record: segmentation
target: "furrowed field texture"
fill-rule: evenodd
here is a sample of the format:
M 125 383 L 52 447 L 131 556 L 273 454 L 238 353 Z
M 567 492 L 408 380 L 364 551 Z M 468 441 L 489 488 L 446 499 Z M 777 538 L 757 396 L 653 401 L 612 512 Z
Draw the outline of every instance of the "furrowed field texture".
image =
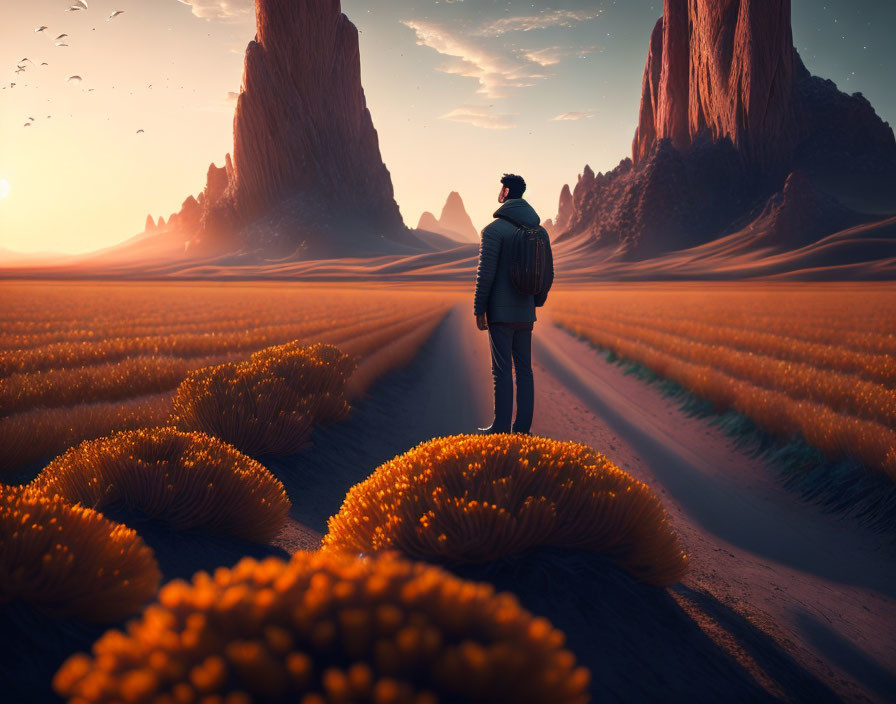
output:
M 70 283 L 6 282 L 0 288 L 0 434 L 0 473 L 10 473 L 50 459 L 75 443 L 121 430 L 162 425 L 168 419 L 177 387 L 194 369 L 243 360 L 260 349 L 296 341 L 302 344 L 330 343 L 358 362 L 346 389 L 350 398 L 359 396 L 382 374 L 409 361 L 455 302 L 456 294 L 416 289 L 292 283 Z
M 896 482 L 896 287 L 884 284 L 754 284 L 611 286 L 555 293 L 551 303 L 554 323 L 629 362 L 637 363 L 708 401 L 719 411 L 734 410 L 749 418 L 760 429 L 783 440 L 797 435 L 835 461 L 852 457 L 876 474 Z

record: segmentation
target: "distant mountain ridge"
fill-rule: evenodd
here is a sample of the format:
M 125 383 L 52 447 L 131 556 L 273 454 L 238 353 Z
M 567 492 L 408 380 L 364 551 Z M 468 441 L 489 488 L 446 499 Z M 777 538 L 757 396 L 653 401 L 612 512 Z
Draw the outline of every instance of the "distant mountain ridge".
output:
M 462 198 L 458 192 L 452 191 L 449 195 L 438 219 L 429 211 L 424 212 L 421 216 L 417 226 L 417 230 L 425 230 L 441 234 L 460 242 L 469 243 L 478 243 L 481 238 L 465 208 Z

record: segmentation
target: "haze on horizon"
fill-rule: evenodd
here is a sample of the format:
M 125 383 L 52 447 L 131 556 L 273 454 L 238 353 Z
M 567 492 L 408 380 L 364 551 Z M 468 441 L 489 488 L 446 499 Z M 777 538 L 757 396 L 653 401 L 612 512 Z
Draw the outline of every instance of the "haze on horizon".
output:
M 245 46 L 255 33 L 253 0 L 159 0 L 151 5 L 129 0 L 91 0 L 89 11 L 67 12 L 65 0 L 36 0 L 6 8 L 0 28 L 0 219 L 0 250 L 84 252 L 118 243 L 142 230 L 147 213 L 168 218 L 188 195 L 201 192 L 208 165 L 232 151 L 234 96 L 239 91 Z M 558 193 L 589 163 L 595 171 L 606 171 L 630 154 L 649 36 L 663 2 L 468 0 L 343 0 L 342 9 L 359 29 L 365 94 L 405 223 L 413 228 L 425 209 L 438 215 L 450 190 L 459 191 L 477 229 L 488 223 L 495 208 L 499 177 L 504 171 L 522 172 L 530 186 L 526 196 L 544 220 L 556 214 Z M 845 92 L 862 91 L 882 118 L 896 125 L 896 97 L 890 73 L 896 54 L 889 35 L 896 22 L 896 4 L 887 0 L 832 0 L 821 6 L 812 0 L 792 0 L 794 43 L 810 71 L 833 81 Z M 67 46 L 54 46 L 54 38 L 65 32 Z M 26 70 L 15 74 L 17 64 L 27 56 Z M 125 12 L 106 22 L 116 9 Z

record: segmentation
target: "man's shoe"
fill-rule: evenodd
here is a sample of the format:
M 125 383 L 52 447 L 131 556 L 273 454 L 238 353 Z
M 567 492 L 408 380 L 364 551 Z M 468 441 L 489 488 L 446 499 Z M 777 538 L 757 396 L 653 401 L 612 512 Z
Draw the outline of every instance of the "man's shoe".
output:
M 515 434 L 531 435 L 531 432 L 529 431 L 525 431 L 513 430 L 512 432 Z
M 494 429 L 493 426 L 490 426 L 485 428 L 477 428 L 479 434 L 495 434 L 506 433 L 510 431 L 503 431 Z

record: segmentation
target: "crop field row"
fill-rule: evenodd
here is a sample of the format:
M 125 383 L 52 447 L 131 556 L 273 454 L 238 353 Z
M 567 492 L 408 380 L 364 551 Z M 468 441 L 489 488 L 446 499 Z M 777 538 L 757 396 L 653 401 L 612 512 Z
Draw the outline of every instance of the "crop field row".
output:
M 0 351 L 0 443 L 4 448 L 0 472 L 14 471 L 57 454 L 71 445 L 116 431 L 161 425 L 167 420 L 176 388 L 191 372 L 204 367 L 242 360 L 257 350 L 289 342 L 334 344 L 358 361 L 346 390 L 350 397 L 360 396 L 381 374 L 408 362 L 441 321 L 454 299 L 441 293 L 380 289 L 358 290 L 308 285 L 261 286 L 245 285 L 209 287 L 196 285 L 6 285 L 3 297 L 10 302 L 0 325 L 0 338 L 8 344 L 14 341 L 22 347 Z
M 675 289 L 644 291 L 596 290 L 557 294 L 552 301 L 553 322 L 627 360 L 639 363 L 712 403 L 719 410 L 735 409 L 768 433 L 785 439 L 797 434 L 835 460 L 852 455 L 868 467 L 896 480 L 896 391 L 893 386 L 894 356 L 886 350 L 896 349 L 896 336 L 882 324 L 883 316 L 896 321 L 896 296 L 888 289 L 813 289 L 810 296 L 778 291 L 775 296 L 747 286 L 736 296 L 730 293 L 720 299 L 702 290 Z M 851 314 L 852 325 L 861 330 L 877 328 L 877 351 L 859 350 L 840 341 L 844 337 L 856 340 L 850 330 L 824 326 L 832 319 L 832 309 L 842 321 Z M 779 333 L 770 330 L 783 311 L 792 316 L 786 328 L 782 319 Z M 722 307 L 728 306 L 730 315 L 724 317 Z

